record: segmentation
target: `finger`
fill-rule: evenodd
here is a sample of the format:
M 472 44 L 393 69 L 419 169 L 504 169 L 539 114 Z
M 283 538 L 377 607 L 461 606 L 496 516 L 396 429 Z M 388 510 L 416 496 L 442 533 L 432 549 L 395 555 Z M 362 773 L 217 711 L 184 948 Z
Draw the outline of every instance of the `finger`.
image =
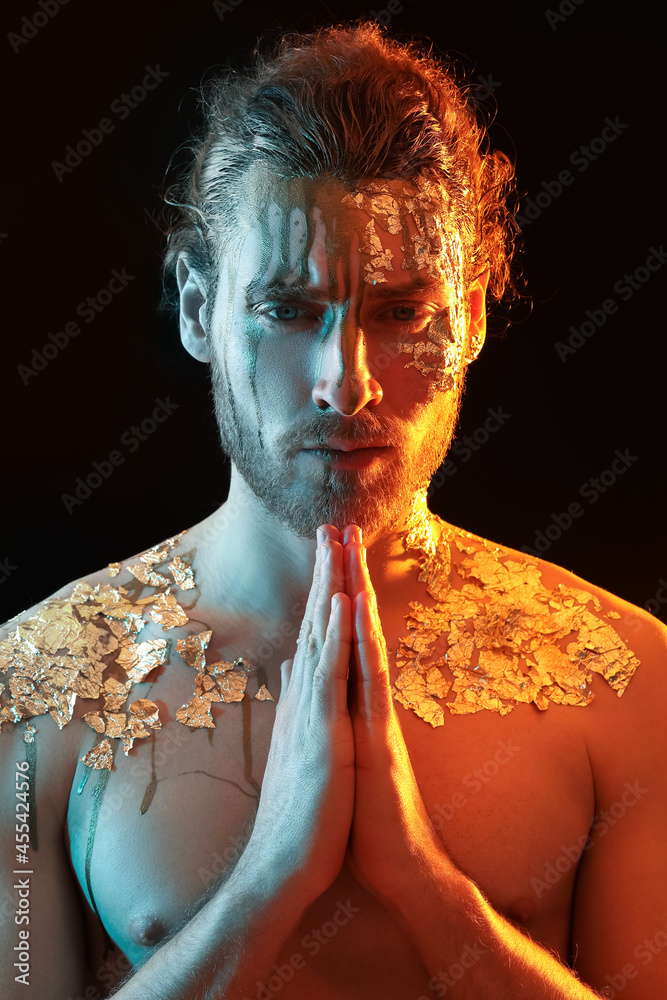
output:
M 303 684 L 303 676 L 305 664 L 305 659 L 301 652 L 307 649 L 313 625 L 315 610 L 320 590 L 322 558 L 322 546 L 318 545 L 316 550 L 313 577 L 304 615 L 296 642 L 297 648 L 292 669 L 292 687 L 297 698 Z
M 309 714 L 312 697 L 313 678 L 322 657 L 332 612 L 332 599 L 335 594 L 343 590 L 343 549 L 339 542 L 327 542 L 321 546 L 321 562 L 319 591 L 313 614 L 312 627 L 307 640 L 300 647 L 299 652 L 303 654 L 303 680 L 300 691 L 299 705 Z M 330 647 L 326 654 L 331 655 Z M 351 610 L 347 613 L 351 619 Z M 346 655 L 349 661 L 349 649 Z
M 318 592 L 313 611 L 312 624 L 306 645 L 307 652 L 317 658 L 320 654 L 323 647 L 331 612 L 331 599 L 338 590 L 344 590 L 343 549 L 340 543 L 335 541 L 324 542 L 320 549 L 320 563 Z
M 374 596 L 367 591 L 363 591 L 355 595 L 353 605 L 356 669 L 355 674 L 356 710 L 361 719 L 369 723 L 388 722 L 393 718 L 394 714 L 386 646 Z
M 284 695 L 286 695 L 291 679 L 293 663 L 293 657 L 282 662 L 280 666 L 280 670 L 281 686 L 280 690 L 279 701 L 282 700 Z
M 366 566 L 366 550 L 362 543 L 355 540 L 346 544 L 344 549 L 345 557 L 345 590 L 352 601 L 355 595 L 371 586 Z
M 331 597 L 329 619 L 324 644 L 313 677 L 310 708 L 310 720 L 314 726 L 325 717 L 330 722 L 347 713 L 348 670 L 352 643 L 352 609 L 349 597 L 345 593 L 339 592 Z
M 319 592 L 319 578 L 321 567 L 321 546 L 331 537 L 338 536 L 338 532 L 335 526 L 325 523 L 316 529 L 316 537 L 317 543 L 313 573 L 313 578 L 299 635 L 297 639 L 297 646 L 307 641 L 312 627 L 315 607 Z
M 341 541 L 339 530 L 333 525 L 328 523 L 324 523 L 317 528 L 318 538 L 320 533 L 323 533 L 322 541 L 332 540 L 333 541 Z
M 344 545 L 354 541 L 362 542 L 362 532 L 360 527 L 354 524 L 347 525 L 343 531 L 341 540 Z

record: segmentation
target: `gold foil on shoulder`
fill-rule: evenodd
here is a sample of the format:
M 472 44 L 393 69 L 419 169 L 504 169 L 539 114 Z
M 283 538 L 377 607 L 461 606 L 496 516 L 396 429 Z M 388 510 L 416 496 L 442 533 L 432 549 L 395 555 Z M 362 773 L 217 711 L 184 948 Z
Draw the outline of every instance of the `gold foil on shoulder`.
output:
M 161 593 L 153 604 L 150 612 L 150 616 L 155 623 L 162 625 L 163 631 L 184 625 L 189 619 L 188 615 L 180 605 L 174 595 L 167 591 Z
M 511 551 L 444 528 L 436 545 L 434 522 L 439 522 L 416 503 L 404 537 L 405 548 L 420 550 L 420 581 L 426 582 L 428 595 L 437 602 L 430 608 L 412 600 L 405 618 L 409 633 L 399 639 L 395 662 L 399 670 L 395 685 L 395 698 L 435 726 L 443 724 L 444 716 L 434 710 L 432 703 L 445 695 L 437 693 L 438 675 L 428 672 L 443 665 L 443 657 L 435 658 L 438 639 L 446 639 L 444 662 L 453 679 L 450 687 L 454 698 L 444 704 L 453 715 L 469 714 L 485 709 L 505 715 L 519 704 L 534 704 L 541 712 L 553 704 L 584 707 L 592 702 L 591 679 L 598 672 L 621 696 L 639 662 L 600 612 L 599 598 L 583 589 L 560 584 L 550 591 L 542 582 L 538 559 L 530 556 L 520 560 Z M 451 543 L 462 556 L 454 568 L 449 558 L 442 555 L 443 545 Z M 454 585 L 456 575 L 462 583 L 459 590 Z M 429 690 L 429 676 L 436 682 Z
M 122 567 L 122 562 L 112 562 L 108 564 L 108 570 L 110 578 L 116 577 L 119 573 Z
M 113 738 L 119 738 L 125 728 L 127 719 L 125 713 L 112 713 L 104 710 L 105 728 L 105 734 Z
M 95 592 L 90 584 L 85 581 L 79 581 L 76 585 L 69 599 L 72 604 L 75 605 L 83 604 L 94 596 Z
M 211 714 L 211 699 L 205 696 L 195 694 L 188 702 L 177 710 L 174 716 L 178 721 L 192 729 L 199 728 L 215 728 L 215 723 Z
M 410 665 L 401 670 L 396 681 L 394 696 L 396 700 L 435 727 L 444 724 L 444 712 L 440 704 L 434 699 L 434 695 L 428 691 L 426 678 L 414 666 Z
M 138 642 L 138 636 L 151 618 L 165 629 L 183 625 L 190 619 L 168 588 L 176 583 L 182 590 L 195 589 L 194 572 L 191 563 L 195 550 L 180 557 L 171 552 L 185 531 L 141 553 L 133 570 L 134 577 L 155 592 L 139 599 L 137 585 L 119 586 L 109 583 L 92 586 L 86 581 L 77 582 L 68 598 L 50 598 L 0 642 L 0 672 L 7 678 L 0 681 L 0 724 L 17 723 L 49 713 L 61 729 L 72 719 L 77 696 L 98 703 L 82 717 L 99 737 L 95 747 L 81 759 L 89 768 L 110 769 L 119 737 L 127 755 L 135 739 L 142 739 L 161 726 L 156 705 L 147 699 L 140 698 L 125 708 L 133 685 L 144 682 L 151 671 L 167 662 L 172 642 L 163 638 Z M 244 697 L 248 674 L 243 658 L 205 665 L 205 652 L 213 631 L 207 630 L 179 641 L 178 649 L 185 661 L 196 670 L 194 698 L 177 713 L 178 720 L 191 727 L 214 725 L 210 710 L 212 702 L 237 701 Z M 37 730 L 28 723 L 22 737 L 27 740 Z M 170 578 L 154 570 L 167 562 Z M 110 576 L 115 576 L 122 563 L 109 564 Z
M 620 613 L 617 612 L 613 610 L 609 610 L 604 617 L 614 619 L 620 619 L 621 617 Z
M 152 566 L 159 565 L 168 559 L 172 550 L 184 536 L 187 532 L 187 529 L 178 534 L 169 538 L 162 542 L 157 544 L 142 552 L 138 558 L 145 566 Z
M 245 693 L 248 676 L 246 672 L 233 670 L 225 673 L 217 678 L 218 687 L 223 701 L 228 703 L 242 701 Z
M 195 588 L 194 574 L 193 567 L 179 556 L 177 556 L 169 563 L 168 568 L 176 585 L 182 590 L 189 590 Z
M 169 650 L 169 643 L 163 639 L 155 639 L 153 640 L 146 640 L 140 643 L 132 643 L 121 648 L 116 661 L 125 671 L 129 680 L 134 684 L 143 682 L 145 678 L 154 668 L 165 663 Z
M 92 729 L 98 733 L 103 734 L 105 733 L 106 725 L 103 715 L 97 712 L 89 712 L 84 715 L 83 719 Z
M 205 652 L 212 635 L 212 630 L 206 630 L 196 634 L 192 634 L 177 641 L 176 648 L 183 659 L 188 665 L 198 670 L 202 670 L 205 662 Z
M 168 578 L 152 569 L 143 563 L 128 566 L 128 570 L 142 583 L 153 587 L 158 587 L 167 586 L 170 582 Z
M 263 701 L 275 701 L 274 697 L 270 693 L 267 688 L 265 684 L 262 684 L 259 689 L 254 696 L 256 700 Z
M 158 706 L 150 700 L 145 698 L 141 698 L 130 704 L 126 724 L 121 735 L 126 756 L 132 748 L 135 739 L 143 739 L 151 736 L 151 730 L 160 729 L 162 725 L 158 712 Z

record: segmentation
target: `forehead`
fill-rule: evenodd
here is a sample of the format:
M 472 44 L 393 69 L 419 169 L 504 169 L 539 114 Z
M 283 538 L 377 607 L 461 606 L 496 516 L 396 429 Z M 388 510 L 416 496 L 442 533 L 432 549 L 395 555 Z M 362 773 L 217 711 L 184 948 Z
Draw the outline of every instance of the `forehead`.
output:
M 274 272 L 280 260 L 280 270 L 302 271 L 314 267 L 315 258 L 326 259 L 330 268 L 334 259 L 347 258 L 348 267 L 361 257 L 362 277 L 367 286 L 406 281 L 408 270 L 417 285 L 430 283 L 441 278 L 450 279 L 459 257 L 456 247 L 460 240 L 450 220 L 448 197 L 442 185 L 427 179 L 380 179 L 360 182 L 355 188 L 332 177 L 308 177 L 286 178 L 275 175 L 264 164 L 255 163 L 241 181 L 239 193 L 239 239 L 234 241 L 244 258 L 260 256 L 266 265 L 267 275 Z

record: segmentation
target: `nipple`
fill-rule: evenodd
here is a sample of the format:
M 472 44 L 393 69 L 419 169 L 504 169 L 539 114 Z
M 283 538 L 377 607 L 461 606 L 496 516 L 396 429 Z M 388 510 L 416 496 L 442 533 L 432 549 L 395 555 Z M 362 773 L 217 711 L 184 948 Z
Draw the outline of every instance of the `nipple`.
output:
M 145 947 L 151 947 L 159 943 L 166 936 L 166 929 L 163 921 L 153 915 L 144 914 L 131 918 L 129 926 L 129 932 L 130 936 L 134 942 Z
M 521 896 L 514 899 L 506 906 L 502 910 L 504 916 L 512 923 L 516 925 L 525 925 L 528 921 L 534 917 L 537 911 L 537 905 L 533 898 L 526 896 Z

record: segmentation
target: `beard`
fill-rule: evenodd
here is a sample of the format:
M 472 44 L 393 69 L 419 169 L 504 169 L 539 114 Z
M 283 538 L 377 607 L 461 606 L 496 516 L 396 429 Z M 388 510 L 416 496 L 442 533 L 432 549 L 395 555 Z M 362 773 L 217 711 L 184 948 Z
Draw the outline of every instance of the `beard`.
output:
M 437 394 L 420 426 L 421 434 L 415 442 L 414 430 L 403 420 L 389 415 L 379 418 L 367 406 L 354 417 L 346 417 L 331 409 L 306 417 L 269 442 L 232 390 L 213 350 L 211 354 L 212 396 L 222 447 L 247 485 L 271 516 L 299 537 L 313 539 L 320 524 L 331 524 L 341 530 L 349 524 L 359 525 L 366 540 L 400 527 L 413 507 L 416 495 L 425 491 L 448 451 L 458 419 L 464 384 L 463 371 L 453 390 Z M 334 469 L 323 459 L 311 460 L 299 454 L 306 440 L 317 441 L 333 437 L 364 445 L 381 438 L 394 448 L 390 453 L 364 469 Z

